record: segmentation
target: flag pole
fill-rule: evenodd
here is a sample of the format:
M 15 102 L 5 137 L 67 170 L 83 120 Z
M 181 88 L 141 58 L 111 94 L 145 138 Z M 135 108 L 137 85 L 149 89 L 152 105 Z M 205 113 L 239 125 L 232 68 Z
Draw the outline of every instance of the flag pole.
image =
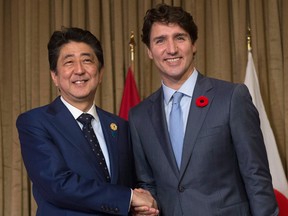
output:
M 133 75 L 134 67 L 135 46 L 134 34 L 133 30 L 131 32 L 129 44 L 130 48 L 130 57 L 131 62 L 128 68 L 124 87 L 123 94 L 120 106 L 119 115 L 122 119 L 128 120 L 129 112 L 129 110 L 140 102 L 140 99 L 136 83 Z
M 247 46 L 248 52 L 249 54 L 252 50 L 252 46 L 251 43 L 252 45 L 251 37 L 250 18 L 250 9 L 249 0 L 246 0 L 246 13 L 247 27 L 248 25 L 247 30 Z
M 252 51 L 251 40 L 251 34 L 250 27 L 248 27 L 247 40 L 247 46 L 248 52 Z
M 135 44 L 134 33 L 135 32 L 131 31 L 129 44 L 130 48 L 130 56 L 131 64 L 130 66 L 132 71 L 134 72 L 134 64 L 135 50 L 136 42 Z

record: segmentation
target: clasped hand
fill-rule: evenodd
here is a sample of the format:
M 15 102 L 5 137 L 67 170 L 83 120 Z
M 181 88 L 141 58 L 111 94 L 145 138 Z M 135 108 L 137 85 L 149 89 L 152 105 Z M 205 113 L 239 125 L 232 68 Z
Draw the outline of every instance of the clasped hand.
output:
M 151 216 L 155 216 L 159 214 L 159 212 L 156 200 L 154 199 L 149 191 L 139 188 L 133 190 L 133 193 L 131 205 L 131 211 L 133 215 L 134 216 L 146 215 Z

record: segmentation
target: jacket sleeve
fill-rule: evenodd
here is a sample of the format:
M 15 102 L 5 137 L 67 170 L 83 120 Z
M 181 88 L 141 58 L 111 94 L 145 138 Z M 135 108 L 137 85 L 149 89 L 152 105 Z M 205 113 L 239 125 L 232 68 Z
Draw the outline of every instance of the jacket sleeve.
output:
M 244 84 L 239 84 L 234 90 L 231 100 L 230 124 L 232 137 L 238 159 L 240 171 L 244 182 L 250 206 L 251 212 L 253 216 L 272 215 L 278 215 L 278 209 L 272 185 L 271 175 L 270 174 L 267 156 L 262 134 L 260 127 L 260 121 L 257 109 L 253 105 L 251 97 L 247 88 Z

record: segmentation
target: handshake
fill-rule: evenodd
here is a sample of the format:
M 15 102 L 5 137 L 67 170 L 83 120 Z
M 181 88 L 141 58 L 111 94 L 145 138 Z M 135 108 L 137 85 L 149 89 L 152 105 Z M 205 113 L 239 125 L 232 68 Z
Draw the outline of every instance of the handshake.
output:
M 159 212 L 156 200 L 154 199 L 149 191 L 139 188 L 138 189 L 134 189 L 133 192 L 131 204 L 131 211 L 133 216 L 147 215 L 150 216 L 156 216 L 160 213 Z

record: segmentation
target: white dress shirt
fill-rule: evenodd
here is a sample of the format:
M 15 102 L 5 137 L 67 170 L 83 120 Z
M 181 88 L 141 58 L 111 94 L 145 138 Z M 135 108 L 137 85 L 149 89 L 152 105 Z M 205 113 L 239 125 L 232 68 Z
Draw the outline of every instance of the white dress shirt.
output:
M 87 113 L 91 114 L 94 118 L 93 120 L 92 118 L 91 124 L 93 128 L 100 145 L 102 151 L 106 162 L 109 173 L 111 176 L 110 169 L 110 164 L 108 151 L 107 147 L 103 133 L 101 125 L 94 103 Z M 78 121 L 77 120 L 77 118 L 84 112 L 69 104 L 62 96 L 60 97 L 65 106 L 66 106 L 73 116 L 75 120 L 76 120 L 82 131 L 82 129 L 83 125 Z

